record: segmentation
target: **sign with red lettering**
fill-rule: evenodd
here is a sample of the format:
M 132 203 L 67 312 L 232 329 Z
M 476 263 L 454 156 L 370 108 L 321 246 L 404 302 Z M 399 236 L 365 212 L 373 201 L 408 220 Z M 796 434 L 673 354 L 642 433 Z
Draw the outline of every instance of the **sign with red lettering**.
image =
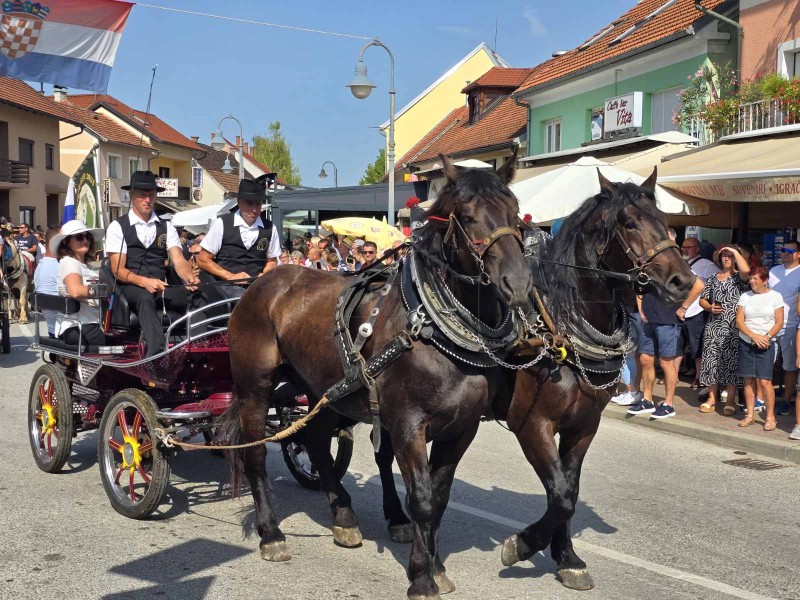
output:
M 605 101 L 603 124 L 604 131 L 607 135 L 609 132 L 632 128 L 642 128 L 643 100 L 643 92 L 633 92 L 628 94 L 611 98 Z
M 800 178 L 774 178 L 770 177 L 733 179 L 723 177 L 716 179 L 693 180 L 689 177 L 680 177 L 681 181 L 669 181 L 679 179 L 678 176 L 659 178 L 659 184 L 685 194 L 707 200 L 718 200 L 760 202 L 800 201 Z

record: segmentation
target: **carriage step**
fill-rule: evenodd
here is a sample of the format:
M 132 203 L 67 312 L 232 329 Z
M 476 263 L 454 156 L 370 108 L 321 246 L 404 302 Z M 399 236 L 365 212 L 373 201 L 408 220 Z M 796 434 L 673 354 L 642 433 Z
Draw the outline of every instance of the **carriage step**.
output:
M 157 411 L 156 414 L 157 418 L 174 421 L 182 421 L 209 418 L 213 415 L 211 411 L 193 411 L 189 412 L 167 411 Z

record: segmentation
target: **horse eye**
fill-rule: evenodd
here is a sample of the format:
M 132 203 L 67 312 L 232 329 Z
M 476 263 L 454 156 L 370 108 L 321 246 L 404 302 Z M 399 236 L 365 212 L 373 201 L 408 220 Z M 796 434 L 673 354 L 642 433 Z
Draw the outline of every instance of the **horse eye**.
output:
M 627 221 L 624 225 L 625 228 L 631 230 L 635 229 L 636 227 L 636 223 L 633 221 Z
M 476 223 L 476 221 L 473 217 L 466 215 L 462 219 L 465 224 L 472 224 Z

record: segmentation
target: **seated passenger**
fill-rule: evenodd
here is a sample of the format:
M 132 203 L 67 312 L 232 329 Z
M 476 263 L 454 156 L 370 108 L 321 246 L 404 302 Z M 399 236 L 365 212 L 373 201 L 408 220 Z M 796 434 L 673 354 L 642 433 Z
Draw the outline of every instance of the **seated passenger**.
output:
M 63 225 L 59 234 L 53 237 L 50 243 L 50 251 L 59 259 L 57 284 L 60 295 L 67 296 L 80 301 L 80 309 L 77 315 L 58 315 L 54 333 L 68 344 L 77 345 L 81 338 L 85 344 L 101 345 L 106 343 L 106 337 L 100 325 L 100 309 L 98 301 L 93 298 L 88 284 L 99 282 L 99 274 L 85 263 L 94 256 L 94 238 L 102 239 L 103 229 L 88 229 L 85 224 L 77 220 L 72 220 Z M 75 322 L 76 318 L 81 324 L 80 332 Z
M 59 233 L 60 228 L 56 226 L 48 228 L 45 238 L 46 243 L 44 248 L 45 252 L 39 263 L 34 275 L 34 288 L 36 293 L 51 295 L 59 295 L 58 286 L 58 271 L 59 267 L 57 257 L 50 249 L 50 243 L 55 236 Z M 55 326 L 58 314 L 56 311 L 44 309 L 43 312 L 47 325 L 48 333 L 51 338 L 55 338 Z

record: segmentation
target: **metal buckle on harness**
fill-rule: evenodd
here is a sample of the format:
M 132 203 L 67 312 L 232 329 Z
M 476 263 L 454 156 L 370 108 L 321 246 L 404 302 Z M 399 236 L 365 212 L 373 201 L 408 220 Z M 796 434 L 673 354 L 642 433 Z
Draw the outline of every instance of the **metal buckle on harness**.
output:
M 411 325 L 409 333 L 412 338 L 418 338 L 423 327 L 428 323 L 422 305 L 419 305 L 415 310 L 408 313 L 408 320 Z

